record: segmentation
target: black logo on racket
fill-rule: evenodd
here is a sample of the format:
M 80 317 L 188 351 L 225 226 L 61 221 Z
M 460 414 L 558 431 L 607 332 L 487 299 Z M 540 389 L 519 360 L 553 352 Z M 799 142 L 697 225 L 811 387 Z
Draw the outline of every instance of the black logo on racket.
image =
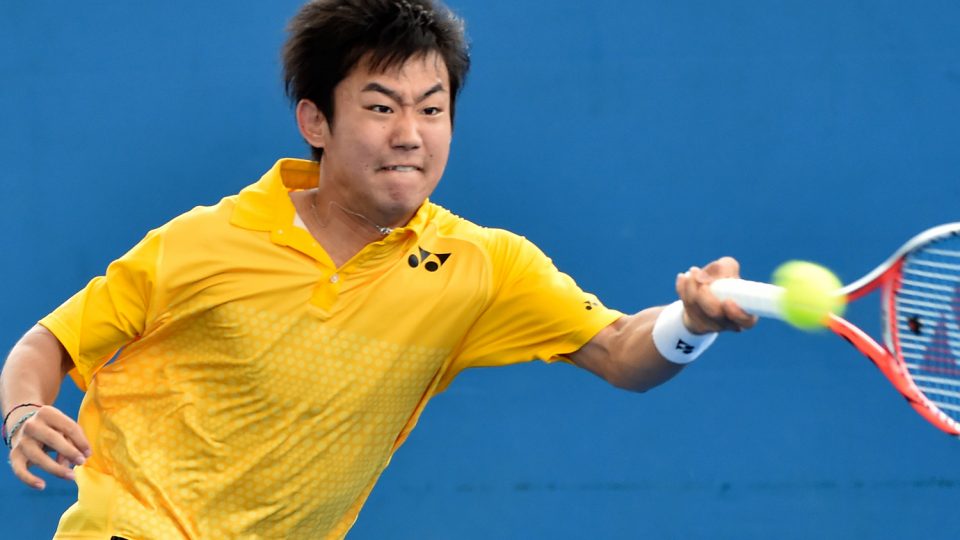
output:
M 915 335 L 922 335 L 923 325 L 917 315 L 910 315 L 907 320 L 908 329 Z

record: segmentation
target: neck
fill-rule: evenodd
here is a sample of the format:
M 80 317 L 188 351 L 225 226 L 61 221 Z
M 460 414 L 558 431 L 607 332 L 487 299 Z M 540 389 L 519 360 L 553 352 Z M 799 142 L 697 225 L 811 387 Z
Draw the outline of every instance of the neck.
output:
M 311 234 L 327 253 L 338 268 L 358 253 L 367 245 L 382 239 L 386 236 L 384 232 L 389 234 L 388 227 L 382 226 L 333 199 L 323 197 L 317 189 L 291 192 L 291 198 L 298 212 Z
M 360 213 L 345 207 L 338 203 L 331 201 L 328 206 L 328 211 L 327 215 L 329 216 L 329 211 L 335 208 L 340 210 L 349 216 L 354 218 L 360 225 L 373 227 L 381 236 L 387 236 L 395 229 L 391 227 L 378 224 L 371 219 Z M 316 205 L 314 209 L 316 212 Z
M 337 227 L 337 222 L 345 228 L 349 229 L 359 236 L 368 237 L 373 240 L 387 236 L 394 230 L 392 223 L 376 216 L 368 214 L 343 202 L 338 198 L 318 188 L 311 197 L 311 208 L 313 216 L 320 227 L 324 228 Z

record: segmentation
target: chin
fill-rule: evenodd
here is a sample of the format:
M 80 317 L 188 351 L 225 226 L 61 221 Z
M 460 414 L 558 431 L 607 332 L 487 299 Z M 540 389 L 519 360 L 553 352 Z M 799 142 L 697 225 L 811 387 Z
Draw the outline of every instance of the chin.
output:
M 394 224 L 401 221 L 405 222 L 413 216 L 427 198 L 427 195 L 408 195 L 410 196 L 393 197 L 380 207 L 383 215 Z

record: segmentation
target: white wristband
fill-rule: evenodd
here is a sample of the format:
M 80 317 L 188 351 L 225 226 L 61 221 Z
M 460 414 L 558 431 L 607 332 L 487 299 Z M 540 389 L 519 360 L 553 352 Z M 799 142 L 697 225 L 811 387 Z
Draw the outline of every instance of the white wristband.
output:
M 689 331 L 683 322 L 683 302 L 678 300 L 663 309 L 655 322 L 652 332 L 652 338 L 657 349 L 662 356 L 671 362 L 679 364 L 687 364 L 698 358 L 715 340 L 718 334 L 714 332 L 705 334 L 695 334 Z

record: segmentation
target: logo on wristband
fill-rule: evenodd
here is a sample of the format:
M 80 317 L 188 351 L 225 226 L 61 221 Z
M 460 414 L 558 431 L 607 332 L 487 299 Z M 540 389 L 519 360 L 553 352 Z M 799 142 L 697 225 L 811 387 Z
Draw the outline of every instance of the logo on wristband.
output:
M 695 348 L 694 346 L 687 343 L 681 339 L 679 339 L 675 348 L 680 351 L 684 354 L 689 354 L 693 352 Z

